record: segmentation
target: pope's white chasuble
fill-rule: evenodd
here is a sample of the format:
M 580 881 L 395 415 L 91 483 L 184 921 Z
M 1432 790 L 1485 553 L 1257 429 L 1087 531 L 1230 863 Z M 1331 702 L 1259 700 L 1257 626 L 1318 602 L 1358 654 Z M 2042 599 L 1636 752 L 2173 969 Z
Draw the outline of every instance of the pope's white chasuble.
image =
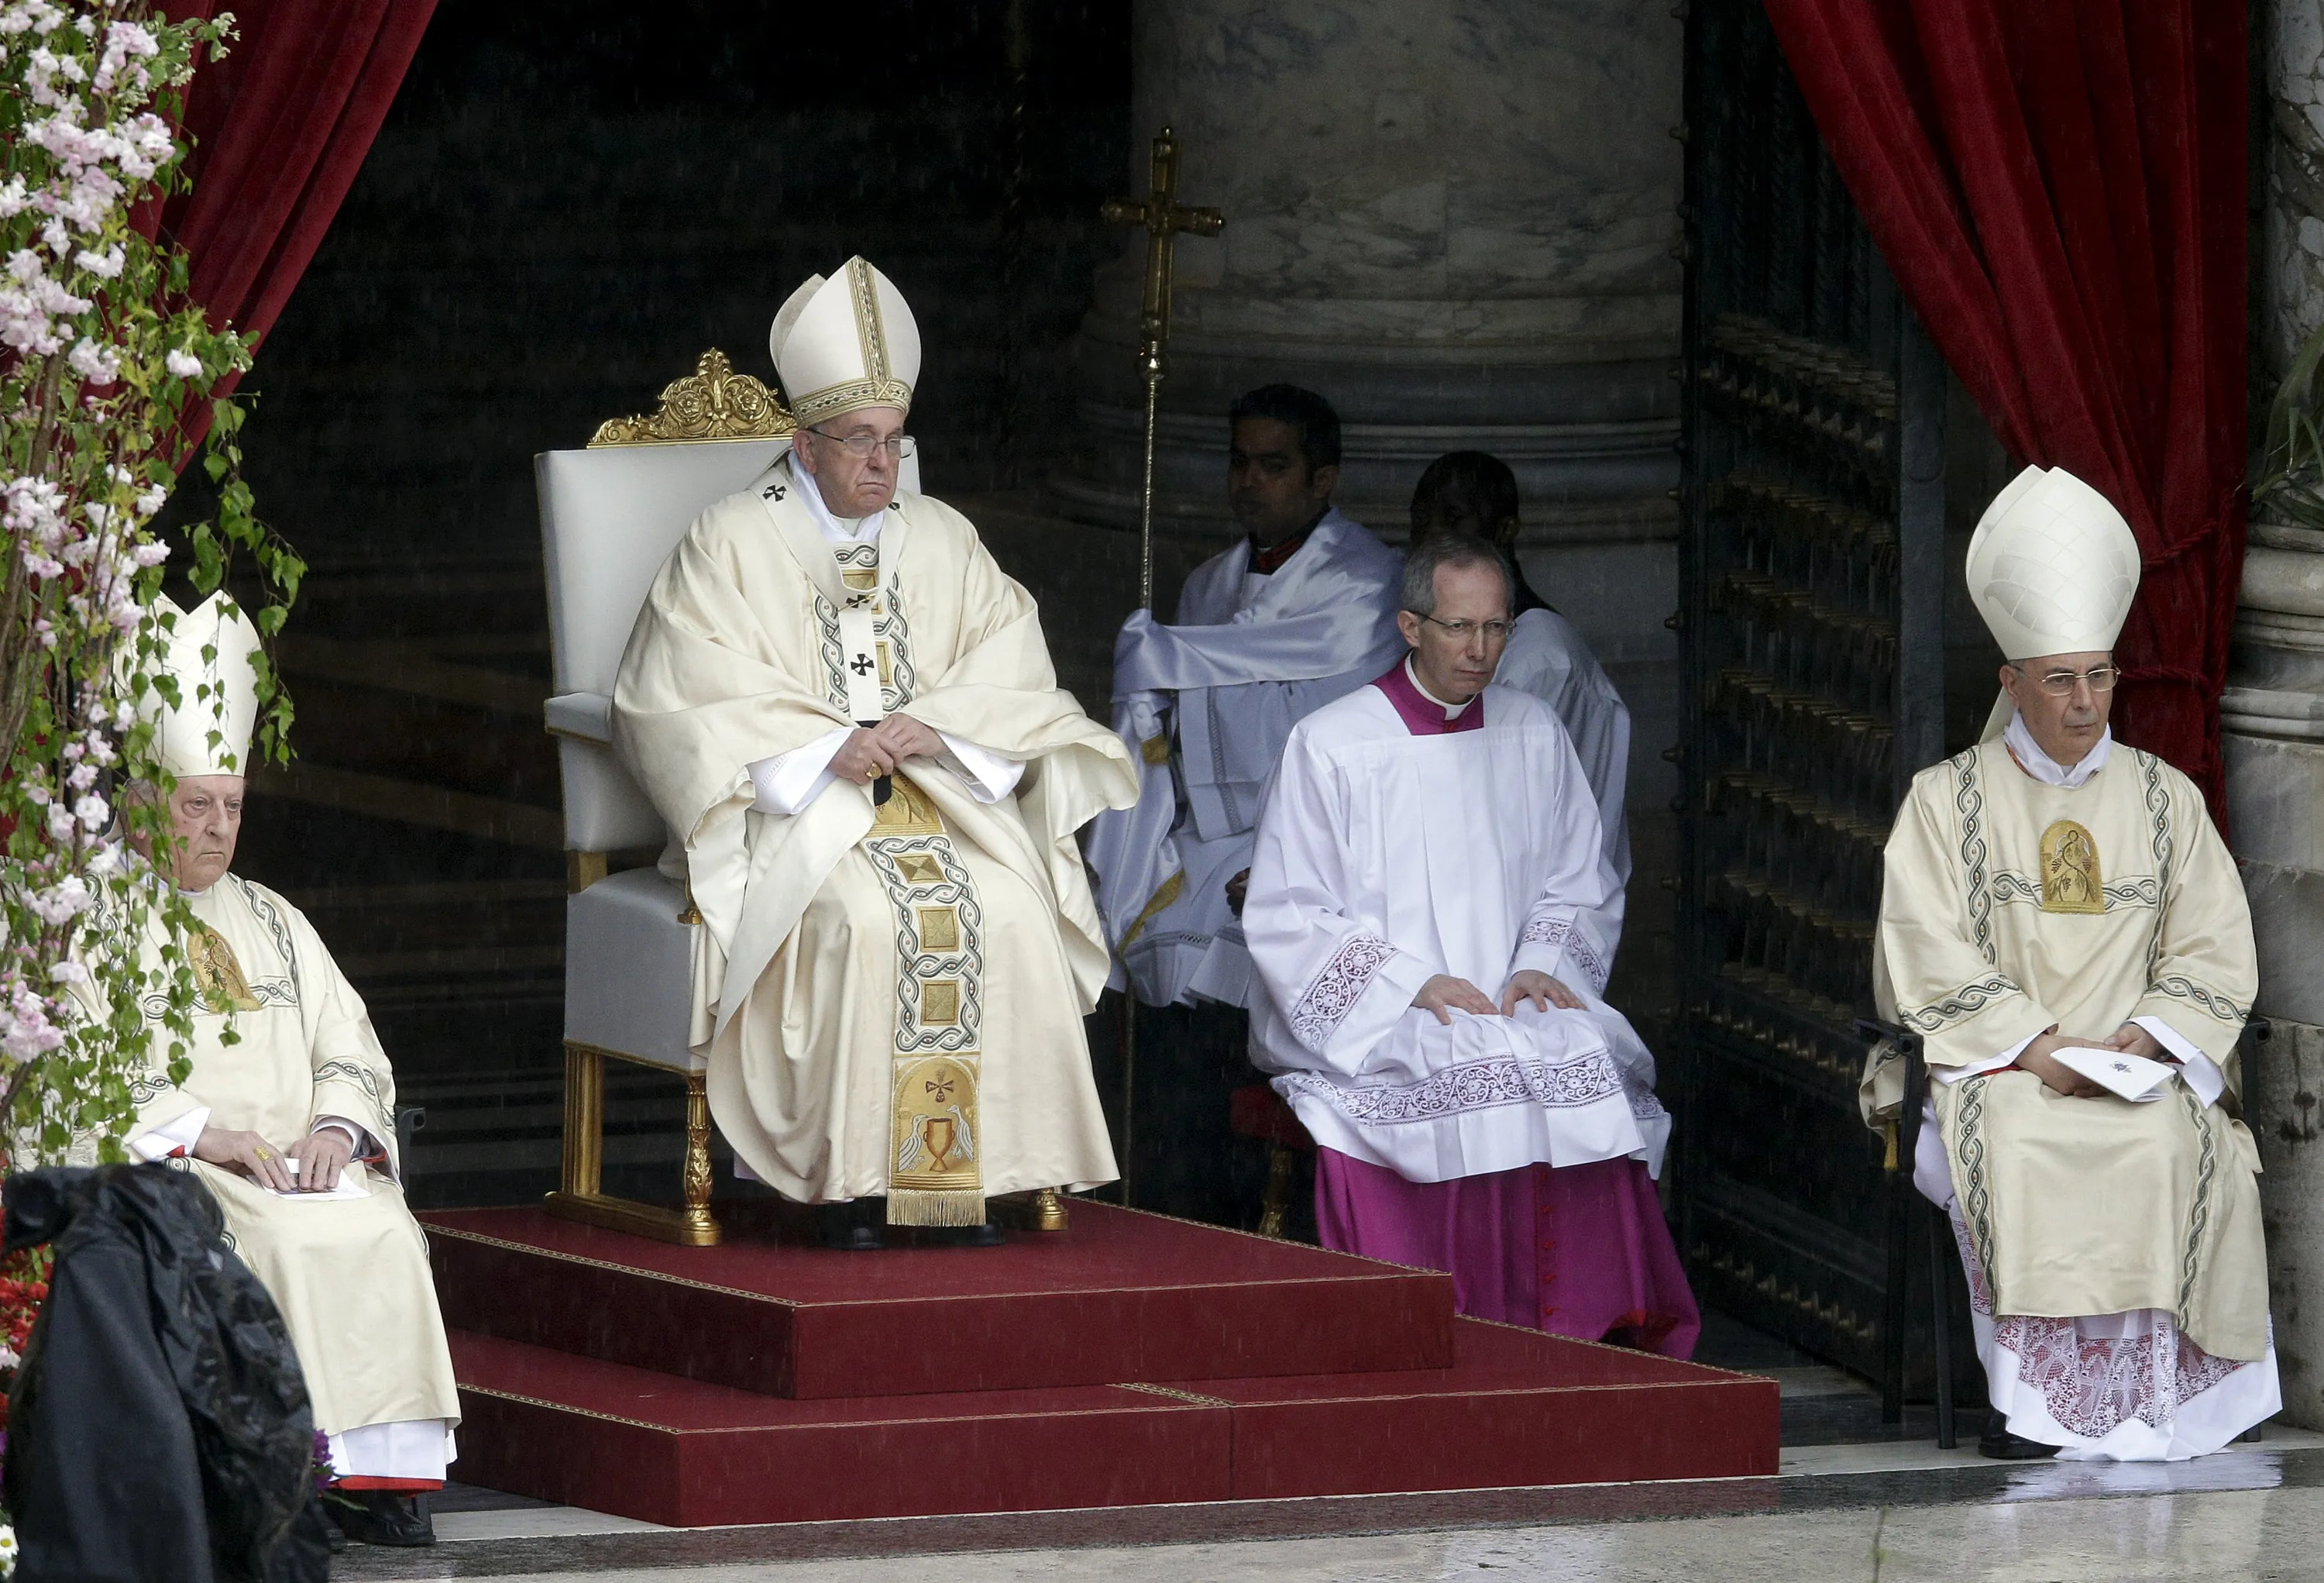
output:
M 385 1153 L 377 1163 L 350 1161 L 339 1193 L 278 1195 L 235 1172 L 180 1155 L 170 1163 L 197 1173 L 220 1205 L 233 1247 L 263 1283 L 281 1312 L 305 1375 L 318 1428 L 336 1437 L 372 1426 L 458 1421 L 460 1409 L 422 1232 L 403 1201 L 396 1153 L 394 1077 L 362 1002 L 304 915 L 276 893 L 231 874 L 189 901 L 202 932 L 189 943 L 198 991 L 190 1073 L 181 1086 L 166 1078 L 168 1034 L 157 1028 L 151 1065 L 135 1084 L 138 1143 L 159 1136 L 189 1148 L 201 1125 L 255 1132 L 280 1146 L 302 1139 L 325 1116 L 354 1123 Z
M 1403 668 L 1317 711 L 1294 728 L 1259 829 L 1244 925 L 1262 995 L 1253 995 L 1253 1053 L 1318 1144 L 1425 1183 L 1543 1163 L 1565 1167 L 1634 1154 L 1657 1166 L 1670 1122 L 1653 1095 L 1654 1060 L 1626 1020 L 1602 999 L 1607 967 L 1585 923 L 1613 893 L 1593 797 L 1562 726 L 1545 704 L 1517 690 L 1489 686 L 1451 729 L 1419 718 Z M 1497 1001 L 1514 973 L 1529 968 L 1555 977 L 1586 1003 L 1581 1011 L 1522 1007 L 1513 1018 L 1454 1011 L 1449 1026 L 1412 1002 L 1432 976 L 1463 977 Z
M 2257 983 L 2250 918 L 2236 869 L 2191 782 L 2150 754 L 2116 745 L 2102 769 L 2078 788 L 2040 783 L 1995 738 L 1919 774 L 1889 837 L 1875 967 L 1881 1011 L 1921 1034 L 1933 1075 L 1934 1106 L 1976 1279 L 1994 1316 L 2060 1318 L 2159 1312 L 2210 1359 L 2256 1361 L 2269 1351 L 2266 1275 L 2253 1139 L 2238 1115 L 2236 1046 Z M 2031 1073 L 1999 1065 L 2044 1030 L 2100 1041 L 2135 1019 L 2188 1063 L 2153 1102 L 2061 1097 Z M 2225 1096 L 2199 1093 L 2214 1066 L 2225 1078 Z
M 892 1224 L 960 1225 L 982 1221 L 984 1197 L 1028 1188 L 1092 1186 L 1115 1176 L 1080 1023 L 1103 985 L 1109 961 L 1074 832 L 1099 810 L 1135 797 L 1128 754 L 1056 685 L 1032 600 L 992 562 L 967 520 L 931 497 L 899 494 L 872 538 L 835 545 L 819 530 L 787 458 L 749 490 L 706 511 L 657 577 L 615 683 L 615 745 L 674 831 L 703 930 L 697 939 L 695 1030 L 714 1116 L 743 1165 L 791 1199 L 823 1202 L 885 1195 Z M 748 767 L 797 754 L 843 728 L 899 709 L 982 754 L 1023 765 L 1012 789 L 999 791 L 936 760 L 907 760 L 882 805 L 867 785 L 823 781 L 789 813 L 759 799 Z

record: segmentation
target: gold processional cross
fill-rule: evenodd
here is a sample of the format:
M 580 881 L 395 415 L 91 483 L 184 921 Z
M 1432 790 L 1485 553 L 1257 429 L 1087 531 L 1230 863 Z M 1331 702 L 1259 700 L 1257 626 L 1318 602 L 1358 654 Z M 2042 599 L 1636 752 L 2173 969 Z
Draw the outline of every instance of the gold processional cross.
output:
M 1222 229 L 1226 218 L 1216 208 L 1186 207 L 1176 202 L 1177 140 L 1167 125 L 1152 141 L 1151 189 L 1144 200 L 1108 199 L 1100 211 L 1105 222 L 1141 225 L 1148 233 L 1147 273 L 1140 323 L 1139 366 L 1147 387 L 1141 517 L 1140 607 L 1150 610 L 1153 605 L 1152 514 L 1158 388 L 1165 373 L 1172 295 L 1172 260 L 1176 233 L 1214 237 Z
M 1181 232 L 1213 237 L 1222 229 L 1226 219 L 1218 208 L 1185 207 L 1176 201 L 1178 142 L 1167 125 L 1152 141 L 1150 190 L 1143 200 L 1109 199 L 1100 211 L 1105 222 L 1140 225 L 1148 233 L 1147 269 L 1140 322 L 1139 360 L 1146 393 L 1140 532 L 1140 607 L 1150 612 L 1153 606 L 1153 527 L 1154 474 L 1159 386 L 1165 373 L 1172 297 L 1172 264 L 1176 236 Z M 1121 1177 L 1123 1203 L 1130 1204 L 1134 1154 L 1135 988 L 1125 995 L 1121 1042 L 1123 1060 Z

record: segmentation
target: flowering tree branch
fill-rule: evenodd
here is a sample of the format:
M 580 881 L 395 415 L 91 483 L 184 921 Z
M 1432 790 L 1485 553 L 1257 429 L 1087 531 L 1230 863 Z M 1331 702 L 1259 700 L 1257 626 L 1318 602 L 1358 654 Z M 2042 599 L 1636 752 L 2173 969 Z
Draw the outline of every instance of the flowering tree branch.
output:
M 156 850 L 170 838 L 163 799 L 120 796 L 126 784 L 169 790 L 151 722 L 157 706 L 224 708 L 224 698 L 182 699 L 160 664 L 170 617 L 151 613 L 168 551 L 150 528 L 176 480 L 180 415 L 251 363 L 249 345 L 188 300 L 185 255 L 141 234 L 130 218 L 138 205 L 186 185 L 175 120 L 197 66 L 223 55 L 233 17 L 169 23 L 149 0 L 9 0 L 0 5 L 0 523 L 8 555 L 0 588 L 0 1115 L 16 1157 L 54 1159 L 78 1146 L 119 1159 L 140 1099 L 186 1075 L 193 1000 L 183 899 L 128 853 L 124 837 Z M 265 594 L 256 619 L 264 634 L 278 633 L 304 566 L 254 519 L 239 472 L 240 408 L 220 401 L 206 466 L 223 486 L 218 518 L 189 529 L 196 587 L 218 587 L 237 548 L 253 553 Z M 262 667 L 263 751 L 281 757 L 289 707 Z

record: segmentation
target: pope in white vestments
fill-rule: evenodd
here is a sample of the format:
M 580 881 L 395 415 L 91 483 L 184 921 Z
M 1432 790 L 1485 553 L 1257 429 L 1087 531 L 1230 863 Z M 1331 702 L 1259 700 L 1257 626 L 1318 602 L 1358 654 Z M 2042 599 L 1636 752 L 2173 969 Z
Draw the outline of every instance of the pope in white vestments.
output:
M 1250 392 L 1231 409 L 1230 503 L 1246 536 L 1190 573 L 1172 625 L 1133 613 L 1117 640 L 1113 691 L 1115 729 L 1144 766 L 1135 807 L 1098 819 L 1088 848 L 1108 932 L 1136 995 L 1148 1004 L 1244 1004 L 1250 969 L 1229 889 L 1249 869 L 1260 796 L 1292 727 L 1310 712 L 1362 685 L 1402 651 L 1393 621 L 1398 557 L 1329 501 L 1339 465 L 1338 420 L 1319 396 L 1287 385 Z
M 2253 1140 L 2240 1116 L 2236 1048 L 2257 984 L 2251 922 L 2237 871 L 2193 783 L 2152 754 L 2115 742 L 2106 723 L 2117 675 L 2110 653 L 2138 583 L 2140 555 L 2130 530 L 2107 499 L 2065 471 L 2030 467 L 1985 513 L 1968 552 L 1969 588 L 2006 655 L 2005 695 L 1986 741 L 1918 775 L 1890 835 L 1874 967 L 1881 1012 L 1920 1035 L 1934 1084 L 1915 1165 L 1915 1183 L 1951 1215 L 1971 1290 L 1975 1337 L 1996 1412 L 1979 1445 L 1987 1456 L 2175 1460 L 2212 1451 L 2280 1409 Z M 1875 1113 L 1903 1091 L 1893 1064 L 1875 1057 L 1866 1081 Z
M 167 1078 L 169 1034 L 157 1027 L 149 1070 L 133 1087 L 138 1111 L 132 1153 L 193 1171 L 220 1205 L 230 1243 L 273 1297 L 294 1344 L 337 1482 L 325 1508 L 351 1537 L 391 1545 L 430 1542 L 433 1532 L 410 1492 L 440 1488 L 454 1451 L 458 1399 L 422 1232 L 403 1201 L 394 1122 L 395 1078 L 363 1003 L 303 914 L 277 893 L 229 872 L 242 816 L 245 762 L 257 705 L 251 660 L 260 637 L 223 593 L 178 618 L 167 656 L 183 703 L 155 721 L 163 764 L 178 782 L 168 803 L 180 849 L 167 864 L 198 921 L 199 933 L 188 942 L 198 989 L 190 1070 L 181 1085 Z
M 877 1247 L 882 1224 L 955 1228 L 997 1241 L 985 1199 L 1019 1190 L 1097 1185 L 1116 1175 L 1082 1031 L 1110 964 L 1074 834 L 1100 809 L 1129 805 L 1137 784 L 1128 752 L 1057 687 L 1033 600 L 992 561 L 968 520 L 937 500 L 896 487 L 920 340 L 908 305 L 883 275 L 860 258 L 799 288 L 777 316 L 770 345 L 799 430 L 794 449 L 750 488 L 706 510 L 658 574 L 625 653 L 613 697 L 613 744 L 676 837 L 671 855 L 706 924 L 696 966 L 695 1041 L 707 1050 L 708 1102 L 742 1168 L 796 1201 L 857 1206 L 824 1232 L 837 1246 Z
M 1438 537 L 1415 548 L 1402 586 L 1406 659 L 1294 727 L 1260 822 L 1243 923 L 1262 994 L 1254 996 L 1254 1055 L 1318 1145 L 1316 1215 L 1326 1246 L 1452 1272 L 1462 1312 L 1592 1339 L 1611 1338 L 1684 1356 L 1700 1324 L 1652 1187 L 1671 1124 L 1654 1095 L 1654 1061 L 1626 1020 L 1601 998 L 1607 969 L 1582 922 L 1615 889 L 1589 786 L 1557 717 L 1531 695 L 1488 684 L 1508 632 L 1513 578 L 1497 550 L 1475 539 Z

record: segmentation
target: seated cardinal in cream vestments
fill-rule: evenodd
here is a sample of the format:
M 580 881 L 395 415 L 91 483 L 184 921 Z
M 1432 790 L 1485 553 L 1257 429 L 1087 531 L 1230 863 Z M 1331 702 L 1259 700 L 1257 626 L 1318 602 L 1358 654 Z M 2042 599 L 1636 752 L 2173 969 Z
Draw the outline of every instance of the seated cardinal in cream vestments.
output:
M 183 707 L 156 709 L 162 761 L 177 782 L 168 803 L 178 850 L 147 857 L 180 887 L 199 928 L 188 942 L 197 989 L 190 1070 L 181 1085 L 167 1078 L 169 1034 L 157 1024 L 148 1072 L 134 1087 L 138 1110 L 131 1153 L 193 1171 L 219 1203 L 232 1245 L 276 1301 L 294 1344 L 338 1485 L 326 1508 L 352 1537 L 395 1545 L 428 1542 L 428 1521 L 409 1493 L 441 1486 L 460 1409 L 422 1232 L 403 1201 L 394 1125 L 395 1078 L 362 1001 L 302 912 L 278 893 L 230 872 L 244 809 L 244 763 L 257 706 L 251 658 L 260 641 L 249 620 L 222 595 L 178 617 L 167 654 Z
M 2236 1046 L 2257 983 L 2251 921 L 2236 866 L 2192 782 L 2153 754 L 2115 742 L 2107 723 L 2117 673 L 2110 653 L 2138 583 L 2140 557 L 2129 528 L 2105 497 L 2062 470 L 2027 469 L 1994 502 L 1971 541 L 1969 587 L 2006 655 L 2004 703 L 1987 741 L 1918 775 L 1889 838 L 1875 967 L 1882 1011 L 1923 1038 L 1936 1125 L 1923 1128 L 1915 1181 L 1952 1216 L 1971 1286 L 1976 1338 L 1996 1412 L 1979 1446 L 1987 1455 L 2177 1459 L 2214 1450 L 2280 1407 L 2253 1140 L 2240 1116 Z
M 713 505 L 695 523 L 654 581 L 616 679 L 613 742 L 678 838 L 665 865 L 680 867 L 706 926 L 697 947 L 696 1043 L 706 1047 L 709 1104 L 742 1168 L 795 1200 L 867 1206 L 840 1245 L 876 1246 L 881 1199 L 887 1224 L 989 1228 L 985 1198 L 1019 1190 L 1096 1185 L 1116 1175 L 1082 1032 L 1110 965 L 1074 832 L 1101 810 L 1133 802 L 1138 786 L 1127 750 L 1057 687 L 1033 599 L 993 562 L 967 518 L 931 497 L 897 489 L 920 340 L 908 306 L 883 274 L 853 258 L 835 277 L 807 282 L 778 314 L 770 345 L 799 430 L 793 449 L 749 489 Z

